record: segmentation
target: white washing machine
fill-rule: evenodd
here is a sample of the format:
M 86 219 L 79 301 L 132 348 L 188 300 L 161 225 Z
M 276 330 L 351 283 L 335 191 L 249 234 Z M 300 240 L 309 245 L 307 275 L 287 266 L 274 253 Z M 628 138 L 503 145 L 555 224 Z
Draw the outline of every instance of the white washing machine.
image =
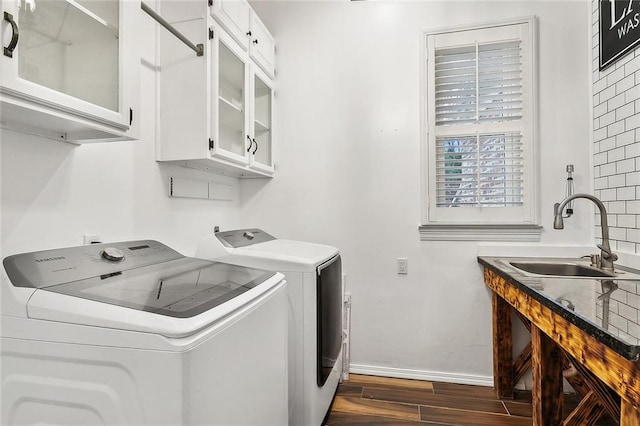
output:
M 215 259 L 234 264 L 284 273 L 287 284 L 289 315 L 289 426 L 320 426 L 327 413 L 336 391 L 342 370 L 342 302 L 343 298 L 341 260 L 338 250 L 334 247 L 305 242 L 277 239 L 260 229 L 243 229 L 218 232 L 201 240 L 196 254 L 198 258 Z
M 287 398 L 287 306 L 286 283 L 282 274 L 250 268 L 186 257 L 156 241 L 147 240 L 57 249 L 9 256 L 3 260 L 2 309 L 0 334 L 2 371 L 0 424 L 13 425 L 25 424 L 192 425 L 286 425 L 288 421 Z

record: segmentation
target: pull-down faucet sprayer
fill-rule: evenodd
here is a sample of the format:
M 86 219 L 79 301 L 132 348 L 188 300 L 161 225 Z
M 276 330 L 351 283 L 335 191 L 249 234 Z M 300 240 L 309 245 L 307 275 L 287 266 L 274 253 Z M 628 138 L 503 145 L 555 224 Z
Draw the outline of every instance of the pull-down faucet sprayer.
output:
M 609 236 L 609 232 L 606 209 L 604 205 L 599 199 L 592 195 L 583 193 L 578 193 L 567 197 L 560 203 L 554 203 L 554 229 L 564 229 L 564 224 L 562 214 L 562 212 L 567 204 L 574 199 L 579 198 L 584 198 L 592 201 L 599 208 L 601 221 L 602 243 L 596 246 L 601 249 L 601 261 L 600 268 L 605 271 L 614 272 L 614 262 L 618 259 L 617 255 L 613 253 L 610 247 Z

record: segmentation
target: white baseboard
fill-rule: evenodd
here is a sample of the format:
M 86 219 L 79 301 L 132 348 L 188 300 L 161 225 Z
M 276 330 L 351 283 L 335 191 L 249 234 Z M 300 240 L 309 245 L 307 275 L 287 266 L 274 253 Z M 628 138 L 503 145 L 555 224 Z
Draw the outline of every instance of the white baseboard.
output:
M 368 375 L 398 378 L 453 383 L 493 387 L 493 376 L 488 376 L 473 375 L 445 372 L 440 372 L 424 370 L 408 369 L 379 366 L 356 364 L 350 364 L 350 373 Z

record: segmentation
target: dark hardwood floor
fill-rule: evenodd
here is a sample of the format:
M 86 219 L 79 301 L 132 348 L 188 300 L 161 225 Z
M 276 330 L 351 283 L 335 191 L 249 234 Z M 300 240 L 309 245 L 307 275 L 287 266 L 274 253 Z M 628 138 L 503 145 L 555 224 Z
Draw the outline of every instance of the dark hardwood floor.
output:
M 486 387 L 378 377 L 351 374 L 349 380 L 340 384 L 325 424 L 330 425 L 417 425 L 482 426 L 530 426 L 532 413 L 530 392 L 518 392 L 515 400 L 503 401 L 496 399 L 493 389 Z M 578 403 L 570 394 L 565 399 L 565 411 L 569 412 Z M 604 418 L 597 424 L 602 426 L 614 424 L 608 418 Z

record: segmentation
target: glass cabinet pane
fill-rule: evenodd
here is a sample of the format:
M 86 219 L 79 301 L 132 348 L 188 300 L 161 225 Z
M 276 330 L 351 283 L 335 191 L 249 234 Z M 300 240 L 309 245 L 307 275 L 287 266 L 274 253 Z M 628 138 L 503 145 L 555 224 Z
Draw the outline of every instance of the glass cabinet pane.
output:
M 246 155 L 245 148 L 245 136 L 244 132 L 245 98 L 244 88 L 245 72 L 245 63 L 228 48 L 222 41 L 219 45 L 219 61 L 218 102 L 219 146 L 226 151 L 242 156 Z
M 35 8 L 28 5 L 23 0 L 19 13 L 18 24 L 20 31 L 18 51 L 19 55 L 18 72 L 20 78 L 108 109 L 115 111 L 119 111 L 119 56 L 119 0 L 68 0 L 64 1 L 42 0 L 34 0 Z
M 272 92 L 270 87 L 266 84 L 256 75 L 254 77 L 254 129 L 253 133 L 258 147 L 255 153 L 255 161 L 261 164 L 270 166 L 272 164 L 271 151 L 271 108 Z

